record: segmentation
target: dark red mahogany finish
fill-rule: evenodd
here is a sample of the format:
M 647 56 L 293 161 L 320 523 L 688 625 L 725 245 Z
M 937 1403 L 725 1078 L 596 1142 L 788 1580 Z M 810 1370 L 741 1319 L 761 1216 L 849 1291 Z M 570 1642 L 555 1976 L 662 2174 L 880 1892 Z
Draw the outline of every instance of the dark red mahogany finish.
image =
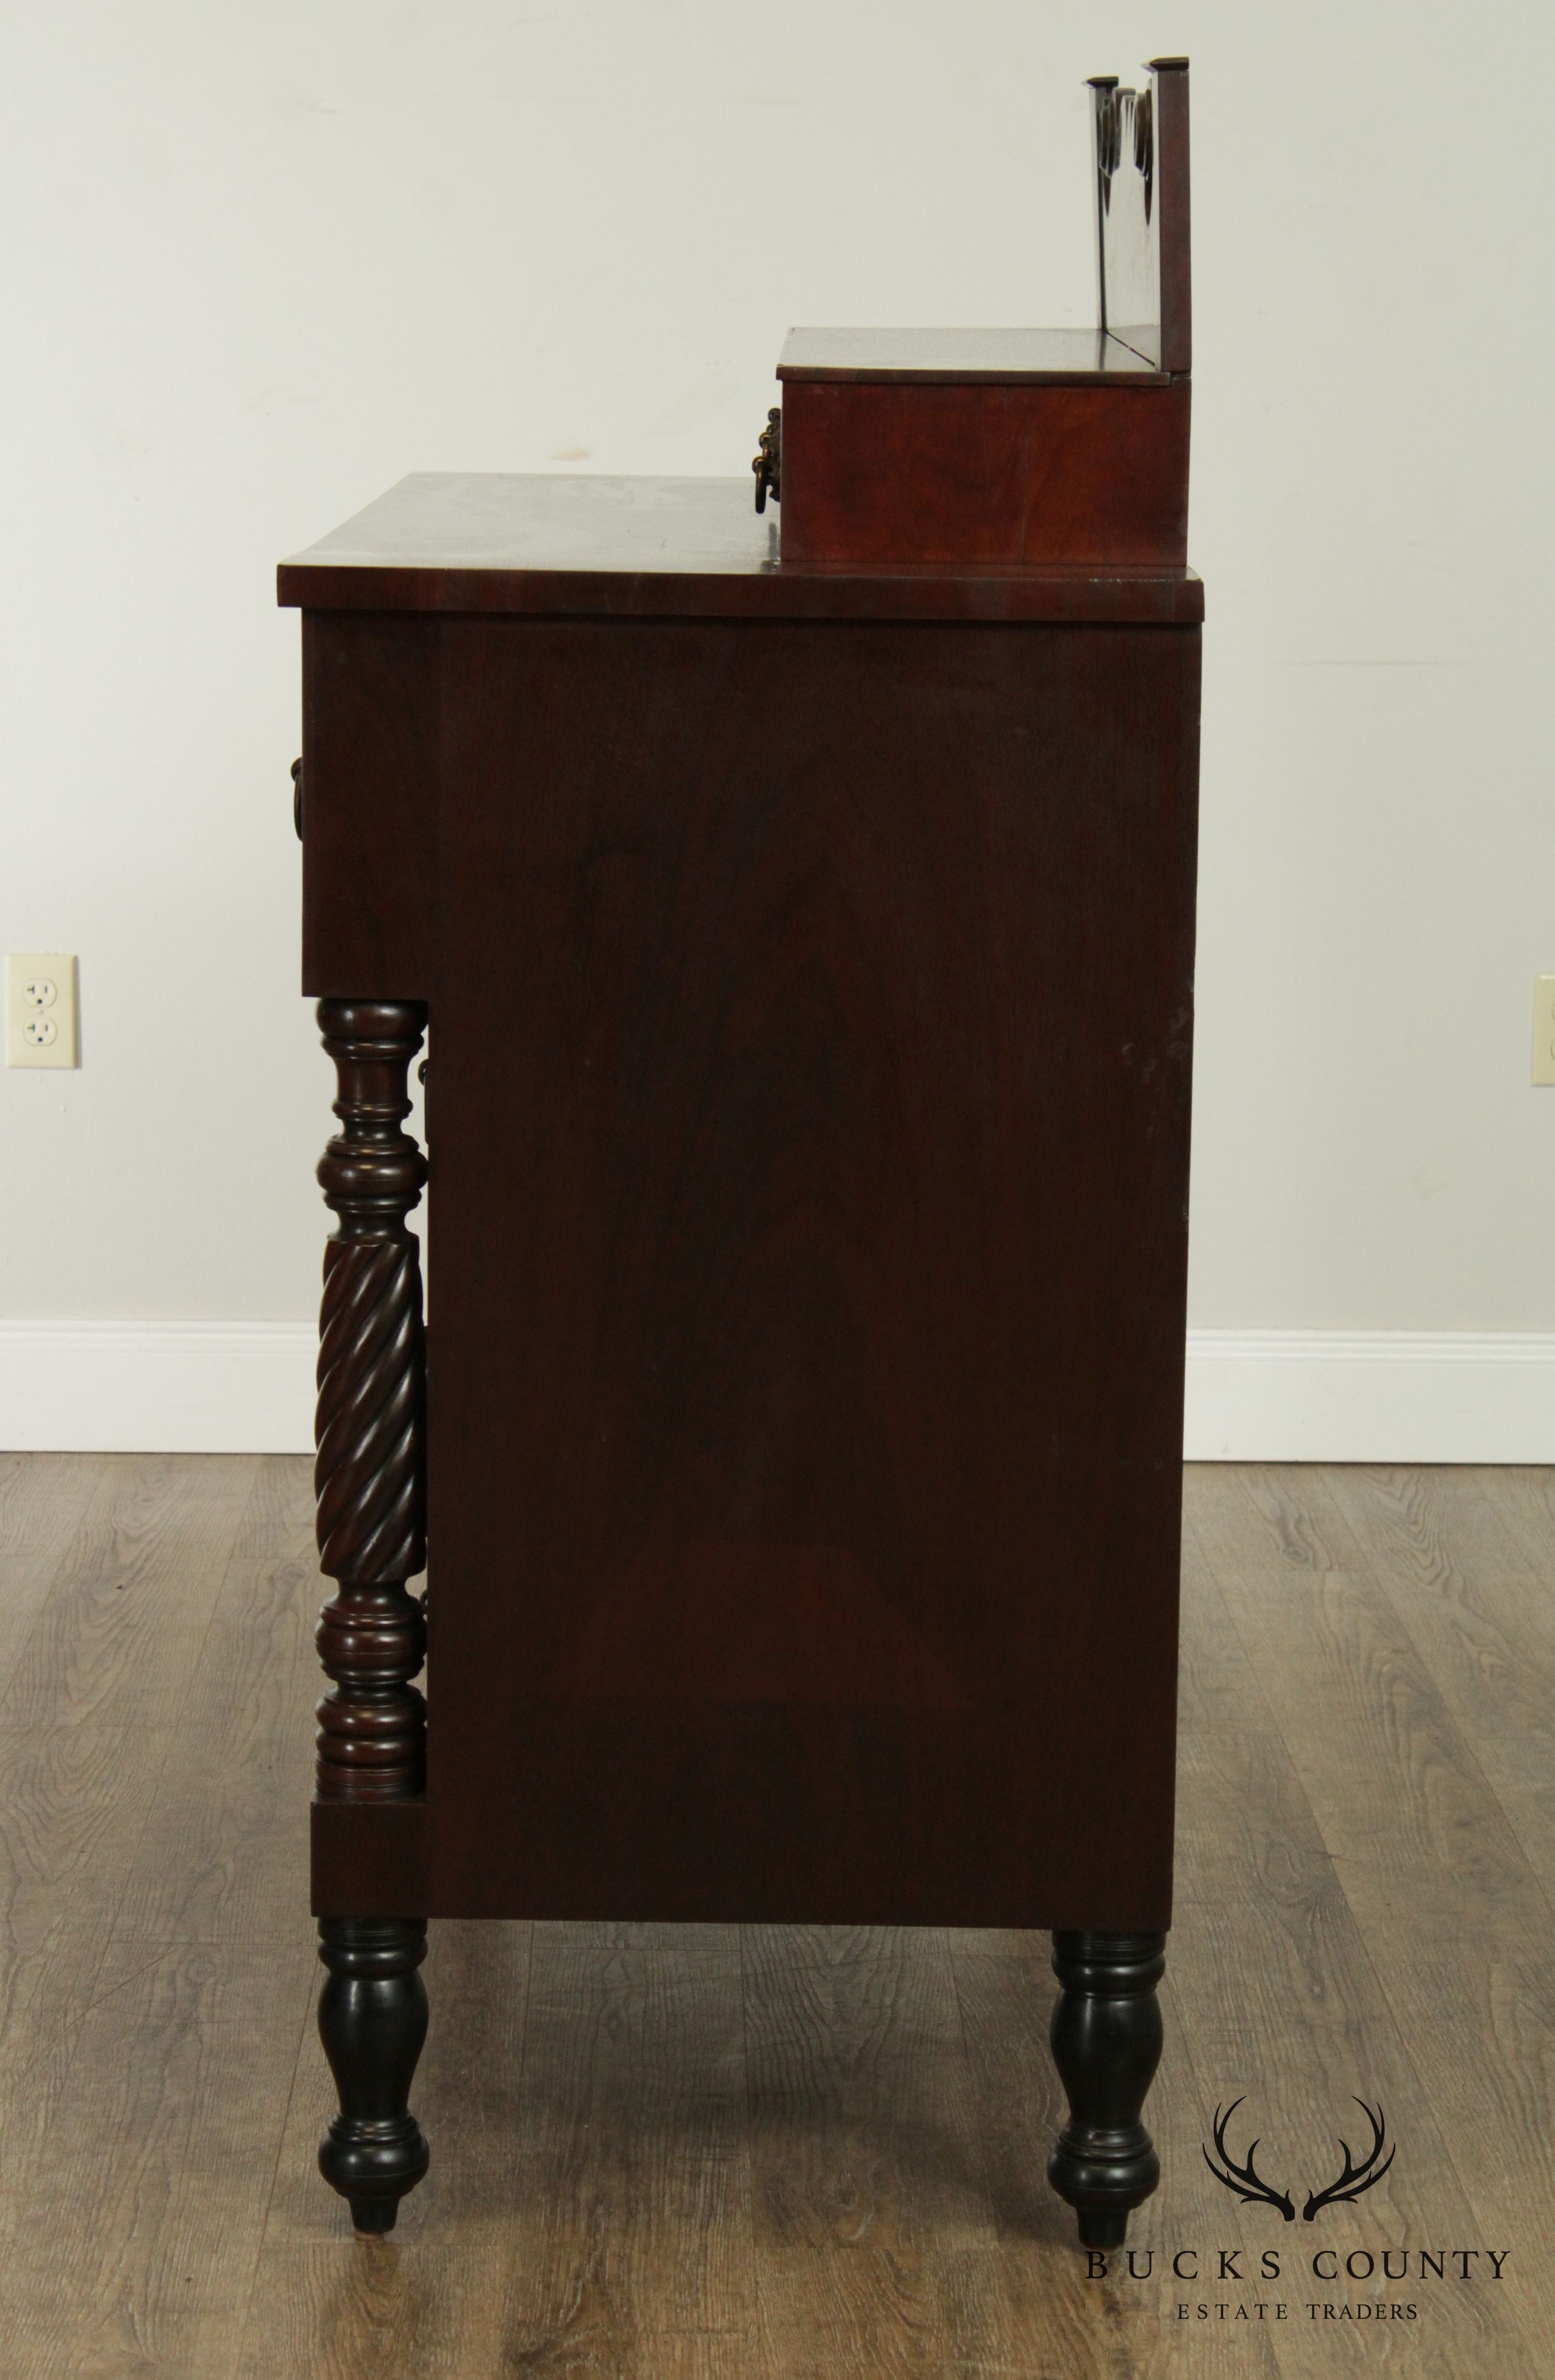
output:
M 1071 2105 L 1050 2169 L 1093 2245 L 1113 2243 L 1158 2170 L 1140 2111 L 1160 2041 L 1155 1993 L 1170 1912 L 1201 590 L 1151 504 L 1178 470 L 1135 469 L 1120 432 L 1109 481 L 1055 448 L 1042 509 L 1073 552 L 1062 565 L 982 544 L 978 505 L 923 507 L 916 557 L 808 564 L 752 510 L 749 482 L 437 476 L 409 480 L 280 574 L 304 617 L 304 976 L 339 1074 L 320 1391 L 321 1548 L 333 1578 L 312 1856 L 327 1984 L 320 2019 L 342 2099 L 322 2161 L 363 2228 L 385 2228 L 428 2158 L 407 2097 L 427 2017 L 418 1970 L 429 1915 L 1054 1927 L 1054 2048 Z M 1186 456 L 1186 385 L 1114 354 L 1085 383 L 1064 342 L 1012 353 L 1013 333 L 955 358 L 964 380 L 817 379 L 811 393 L 1129 403 Z M 405 1131 L 408 1072 L 430 1024 L 428 1163 Z M 430 1334 L 408 1221 L 430 1164 Z M 430 1708 L 419 1695 L 422 1532 L 431 1537 Z M 1105 558 L 1126 519 L 1160 563 Z M 861 333 L 837 369 L 874 370 Z
M 1186 556 L 1191 346 L 1189 258 L 1188 77 L 1185 59 L 1154 61 L 1147 92 L 1119 91 L 1114 77 L 1095 83 L 1099 306 L 1097 330 L 795 330 L 776 367 L 782 389 L 781 546 L 784 563 L 1183 565 Z
M 437 1051 L 431 1430 L 438 1536 L 430 1905 L 469 1913 L 985 1924 L 1164 1924 L 1171 1824 L 1172 1603 L 1139 1587 L 1173 1572 L 1177 1551 L 1193 816 L 1177 795 L 1197 731 L 1196 640 L 1192 631 L 484 621 L 443 629 L 442 886 L 459 988 L 441 987 L 472 1020 Z
M 438 614 L 432 537 L 412 565 L 430 610 L 306 613 L 306 989 L 421 1003 L 457 1021 L 436 1053 L 431 1264 L 438 1310 L 428 1418 L 438 1591 L 426 1798 L 330 1788 L 317 1808 L 320 1906 L 336 1913 L 665 1916 L 1155 1927 L 1168 1918 L 1199 637 L 1159 622 L 1197 582 L 1130 580 L 1140 619 L 1120 624 L 1118 581 L 1098 582 L 1100 620 L 966 622 L 960 588 L 941 620 L 813 619 L 803 573 L 763 582 L 798 614 L 741 615 L 742 581 L 691 580 L 683 617 L 619 615 L 580 573 L 572 612 Z M 288 592 L 356 566 L 371 590 L 397 504 L 426 513 L 415 481 L 351 533 L 364 560 L 288 565 Z M 576 552 L 619 509 L 621 483 L 571 482 Z M 710 482 L 696 499 L 760 543 L 738 483 Z M 448 504 L 522 507 L 525 482 L 480 482 Z M 389 1029 L 368 1007 L 328 1011 L 334 1036 Z M 392 1244 L 374 1245 L 385 1292 L 405 1277 Z M 398 1155 L 399 1203 L 415 1196 L 419 1165 Z
M 1157 375 L 1097 375 L 1071 382 L 848 375 L 799 370 L 785 358 L 778 367 L 784 391 L 782 550 L 784 562 L 885 565 L 938 563 L 1184 565 L 1186 551 L 1190 385 Z

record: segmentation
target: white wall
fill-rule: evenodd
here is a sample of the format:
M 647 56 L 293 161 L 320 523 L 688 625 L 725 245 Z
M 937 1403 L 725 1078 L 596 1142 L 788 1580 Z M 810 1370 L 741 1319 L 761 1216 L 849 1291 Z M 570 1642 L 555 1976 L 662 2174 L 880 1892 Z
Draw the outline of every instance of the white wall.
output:
M 0 24 L 5 669 L 0 947 L 80 953 L 82 1071 L 0 1075 L 0 1313 L 35 1327 L 0 1336 L 0 1434 L 70 1441 L 70 1354 L 156 1347 L 155 1324 L 268 1325 L 276 1361 L 302 1367 L 325 1220 L 311 1181 L 330 1092 L 296 976 L 298 871 L 286 768 L 298 745 L 297 618 L 273 609 L 273 565 L 413 468 L 744 473 L 790 322 L 1088 321 L 1091 303 L 1084 76 L 1182 48 L 1194 57 L 1196 404 L 1192 555 L 1209 581 L 1193 1320 L 1208 1333 L 1256 1332 L 1263 1363 L 1350 1343 L 1395 1383 L 1439 1343 L 1517 1376 L 1520 1419 L 1479 1418 L 1431 1445 L 1374 1390 L 1335 1442 L 1319 1444 L 1280 1402 L 1253 1429 L 1207 1420 L 1205 1451 L 1553 1453 L 1555 1311 L 1555 1096 L 1527 1087 L 1531 977 L 1555 967 L 1554 672 L 1549 667 L 1551 338 L 1539 97 L 1555 66 L 1555 19 L 1532 0 L 1481 12 L 1315 0 L 1296 17 L 1232 0 L 53 0 Z M 195 1419 L 142 1424 L 188 1443 L 249 1426 L 218 1366 L 178 1376 Z M 120 1408 L 151 1410 L 131 1361 Z M 1231 1362 L 1241 1342 L 1211 1335 L 1199 1355 Z

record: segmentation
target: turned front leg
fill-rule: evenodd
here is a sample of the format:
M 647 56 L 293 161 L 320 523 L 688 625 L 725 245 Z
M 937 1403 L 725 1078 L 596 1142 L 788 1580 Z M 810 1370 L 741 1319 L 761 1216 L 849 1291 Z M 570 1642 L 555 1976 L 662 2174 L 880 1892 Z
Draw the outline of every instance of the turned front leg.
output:
M 1164 1971 L 1164 1933 L 1117 1935 L 1063 1930 L 1052 1936 L 1052 1966 L 1062 1986 L 1051 2022 L 1051 2052 L 1069 2101 L 1070 2116 L 1051 2153 L 1048 2171 L 1052 2187 L 1077 2211 L 1080 2242 L 1100 2250 L 1123 2246 L 1130 2211 L 1154 2192 L 1160 2179 L 1160 2161 L 1140 2113 L 1160 2055 L 1163 2030 L 1155 1989 Z
M 406 1221 L 426 1179 L 425 1158 L 402 1125 L 409 1111 L 407 1070 L 420 1046 L 426 1010 L 416 1002 L 325 1000 L 318 1007 L 321 1030 L 338 1074 L 341 1127 L 319 1165 L 319 1179 L 339 1225 L 326 1245 L 318 1376 L 315 1485 L 321 1568 L 338 1586 L 321 1616 L 317 1645 L 333 1687 L 318 1707 L 316 1795 L 326 1802 L 411 1799 L 424 1791 L 425 1705 L 414 1684 L 426 1651 L 423 1609 L 406 1585 L 424 1567 L 424 1341 L 418 1245 Z M 318 2009 L 321 2037 L 339 2090 L 340 2110 L 320 2148 L 321 2171 L 348 2201 L 358 2230 L 381 2233 L 394 2228 L 399 2200 L 428 2170 L 428 2148 L 408 2106 L 408 2092 L 427 2028 L 427 2001 L 419 1970 L 426 1947 L 425 1917 L 322 1914 L 318 1952 L 328 1972 Z
M 320 2034 L 337 2087 L 340 2107 L 320 2148 L 321 2171 L 348 2201 L 358 2232 L 387 2233 L 395 2224 L 399 2199 L 426 2175 L 429 2149 L 408 2105 L 408 2094 L 428 2026 L 427 1997 L 419 1970 L 426 1949 L 427 1927 L 424 1919 L 321 1918 L 319 1955 L 329 1972 L 317 2010 Z

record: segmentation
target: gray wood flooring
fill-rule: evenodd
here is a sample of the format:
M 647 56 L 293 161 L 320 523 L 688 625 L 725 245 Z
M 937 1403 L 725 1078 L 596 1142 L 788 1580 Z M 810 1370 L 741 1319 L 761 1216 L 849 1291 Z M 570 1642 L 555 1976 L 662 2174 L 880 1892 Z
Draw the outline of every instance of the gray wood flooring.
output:
M 1133 2229 L 1139 2276 L 1090 2277 L 1042 2171 L 1057 2108 L 1044 2036 L 1053 1990 L 1043 1937 L 903 1931 L 439 1925 L 427 1967 L 434 2022 L 416 2095 L 435 2162 L 390 2242 L 358 2242 L 312 2166 L 329 2089 L 310 2022 L 316 1979 L 304 1877 L 317 1601 L 307 1463 L 293 1459 L 0 1456 L 0 2374 L 194 2379 L 445 2375 L 1025 2375 L 1420 2374 L 1453 2380 L 1555 2374 L 1555 1475 L 1542 1471 L 1201 1466 L 1187 1473 L 1178 1918 L 1164 1995 L 1169 2045 L 1150 2105 L 1167 2180 Z M 1305 2225 L 1298 2206 L 1366 2131 L 1352 2095 L 1381 2101 L 1397 2155 L 1378 2189 Z M 1297 2196 L 1297 2222 L 1225 2192 L 1200 2155 L 1217 2105 L 1244 2095 L 1230 2140 Z M 1365 2277 L 1385 2249 L 1406 2279 Z

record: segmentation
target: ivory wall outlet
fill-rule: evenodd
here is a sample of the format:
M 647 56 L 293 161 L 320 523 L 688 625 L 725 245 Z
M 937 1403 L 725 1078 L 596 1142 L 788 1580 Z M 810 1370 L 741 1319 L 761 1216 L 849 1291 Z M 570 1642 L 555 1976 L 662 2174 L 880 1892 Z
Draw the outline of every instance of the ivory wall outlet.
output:
M 1536 977 L 1532 1056 L 1532 1081 L 1535 1086 L 1555 1086 L 1555 974 Z
M 77 961 L 74 954 L 57 953 L 6 953 L 6 1061 L 7 1067 L 75 1068 L 78 1064 Z

